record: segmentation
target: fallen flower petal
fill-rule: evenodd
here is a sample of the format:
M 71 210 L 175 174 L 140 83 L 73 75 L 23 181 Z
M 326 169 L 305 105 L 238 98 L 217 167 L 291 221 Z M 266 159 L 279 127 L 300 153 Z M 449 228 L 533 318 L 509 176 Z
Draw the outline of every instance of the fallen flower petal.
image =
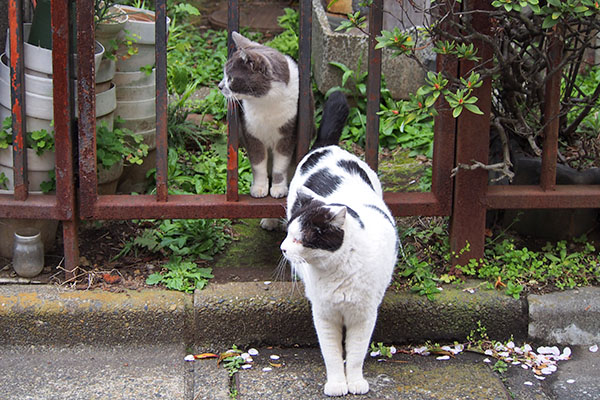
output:
M 189 361 L 194 361 L 195 359 L 194 355 L 193 355 L 189 354 L 191 355 L 187 355 L 184 357 L 184 361 L 191 362 Z
M 545 377 L 543 376 L 535 375 L 533 376 L 539 380 L 545 380 Z
M 252 368 L 252 365 L 250 364 L 245 364 L 240 367 L 243 369 L 248 369 Z
M 570 384 L 574 383 L 576 381 L 573 379 L 568 379 L 566 382 Z
M 257 356 L 259 353 L 257 349 L 253 348 L 252 348 L 248 350 L 248 354 L 252 356 Z
M 491 363 L 491 360 L 488 358 L 486 358 L 482 361 L 486 363 Z
M 598 351 L 598 345 L 595 344 L 595 345 L 590 346 L 589 349 L 590 352 L 595 353 Z
M 372 351 L 370 354 L 371 357 L 376 357 L 380 355 L 380 351 L 378 350 L 376 351 Z
M 267 372 L 272 371 L 272 368 L 270 367 L 264 367 L 262 370 L 262 371 Z
M 531 386 L 534 384 L 530 381 L 526 381 L 525 380 L 524 385 Z
M 450 358 L 450 356 L 446 355 L 445 356 L 441 356 L 435 358 L 438 360 L 449 360 Z
M 270 356 L 270 359 L 273 360 L 279 360 L 280 358 L 280 356 L 276 355 L 274 355 L 274 354 Z

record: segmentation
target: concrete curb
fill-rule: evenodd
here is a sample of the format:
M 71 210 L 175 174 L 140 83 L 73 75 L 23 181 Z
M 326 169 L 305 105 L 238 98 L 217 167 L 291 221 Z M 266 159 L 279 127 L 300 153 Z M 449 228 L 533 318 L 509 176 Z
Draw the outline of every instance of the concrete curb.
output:
M 0 286 L 0 344 L 74 344 L 175 343 L 196 344 L 204 347 L 237 345 L 241 346 L 256 345 L 304 346 L 317 344 L 309 306 L 300 284 L 250 282 L 244 283 L 212 284 L 192 296 L 177 292 L 153 289 L 120 293 L 100 291 L 75 291 L 53 286 Z M 389 291 L 381 307 L 373 340 L 397 344 L 464 340 L 480 321 L 491 339 L 504 340 L 512 336 L 516 340 L 533 340 L 549 344 L 590 344 L 600 342 L 600 288 L 592 287 L 517 300 L 500 293 L 482 290 L 472 294 L 449 286 L 433 301 L 411 293 Z M 569 335 L 556 335 L 566 329 Z

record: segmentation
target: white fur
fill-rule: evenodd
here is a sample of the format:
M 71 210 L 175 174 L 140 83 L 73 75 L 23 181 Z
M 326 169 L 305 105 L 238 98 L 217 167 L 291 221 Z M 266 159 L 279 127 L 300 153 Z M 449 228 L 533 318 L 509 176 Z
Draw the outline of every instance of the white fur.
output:
M 343 225 L 344 237 L 342 246 L 334 252 L 304 248 L 299 242 L 301 238 L 299 218 L 295 218 L 288 226 L 288 234 L 281 246 L 283 253 L 303 280 L 306 294 L 312 305 L 313 317 L 327 371 L 327 382 L 324 388 L 325 395 L 338 396 L 348 393 L 361 394 L 368 392 L 368 384 L 362 374 L 363 363 L 375 324 L 378 308 L 391 278 L 397 257 L 396 240 L 397 236 L 396 229 L 381 213 L 366 205 L 375 205 L 393 219 L 382 198 L 381 185 L 376 175 L 364 162 L 336 146 L 328 146 L 331 154 L 323 158 L 311 171 L 301 175 L 301 167 L 308 156 L 300 163 L 291 182 L 287 203 L 287 218 L 291 219 L 291 210 L 299 191 L 308 192 L 303 186 L 312 172 L 325 166 L 334 174 L 343 177 L 343 183 L 334 193 L 325 198 L 312 195 L 327 204 L 337 203 L 347 205 L 357 212 L 364 225 L 363 229 L 355 218 L 347 214 Z M 369 187 L 360 177 L 350 174 L 336 165 L 339 159 L 353 159 L 367 172 L 374 188 Z M 342 358 L 342 327 L 346 326 L 346 367 Z

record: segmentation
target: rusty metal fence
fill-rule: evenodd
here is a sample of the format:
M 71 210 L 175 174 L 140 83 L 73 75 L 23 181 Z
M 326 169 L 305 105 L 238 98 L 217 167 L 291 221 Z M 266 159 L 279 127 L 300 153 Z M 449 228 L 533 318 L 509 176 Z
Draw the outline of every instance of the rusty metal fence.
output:
M 54 219 L 62 221 L 66 274 L 76 268 L 79 262 L 78 227 L 79 220 L 126 219 L 226 218 L 284 217 L 284 200 L 268 198 L 257 199 L 237 192 L 239 114 L 232 104 L 228 111 L 228 158 L 226 194 L 186 195 L 168 195 L 167 158 L 167 84 L 166 79 L 167 33 L 166 0 L 156 0 L 156 124 L 157 146 L 155 195 L 99 195 L 97 184 L 95 106 L 93 1 L 76 0 L 78 75 L 76 90 L 69 86 L 69 61 L 70 47 L 69 0 L 52 0 L 54 123 L 56 150 L 56 195 L 29 194 L 27 182 L 27 164 L 24 145 L 25 123 L 25 99 L 23 54 L 22 0 L 9 0 L 10 52 L 14 152 L 14 194 L 0 194 L 0 218 Z M 555 186 L 558 123 L 547 124 L 545 135 L 541 186 L 488 186 L 487 172 L 482 170 L 460 170 L 453 179 L 450 172 L 457 163 L 487 162 L 490 123 L 491 84 L 489 78 L 476 92 L 483 115 L 464 113 L 456 120 L 449 110 L 441 110 L 435 118 L 431 192 L 385 192 L 385 199 L 394 215 L 451 216 L 451 249 L 457 252 L 469 242 L 471 250 L 454 259 L 454 263 L 483 255 L 485 214 L 488 209 L 567 208 L 600 208 L 600 186 Z M 381 50 L 375 50 L 375 37 L 382 28 L 382 0 L 374 0 L 369 15 L 370 40 L 368 58 L 367 118 L 365 158 L 368 164 L 377 170 L 379 121 L 377 114 L 380 100 Z M 300 74 L 299 127 L 297 155 L 302 156 L 309 149 L 310 99 L 311 0 L 300 0 L 300 50 L 298 63 Z M 556 71 L 547 86 L 546 119 L 556 120 L 559 104 L 560 71 Z M 437 69 L 456 76 L 466 73 L 473 65 L 444 57 L 437 57 Z M 228 32 L 239 29 L 239 0 L 229 0 Z M 484 14 L 473 13 L 474 27 L 486 34 L 490 26 Z M 477 0 L 464 5 L 474 10 L 489 8 L 489 1 Z M 475 43 L 485 60 L 491 53 L 483 43 Z M 78 120 L 74 118 L 73 90 L 77 92 Z M 560 45 L 554 48 L 557 64 L 560 57 Z M 71 127 L 77 123 L 77 136 L 71 136 Z M 230 36 L 227 49 L 234 50 Z

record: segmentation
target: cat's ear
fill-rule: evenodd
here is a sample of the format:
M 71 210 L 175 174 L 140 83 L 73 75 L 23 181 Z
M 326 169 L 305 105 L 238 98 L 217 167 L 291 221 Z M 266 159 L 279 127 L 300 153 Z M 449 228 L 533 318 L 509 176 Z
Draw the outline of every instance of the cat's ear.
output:
M 255 45 L 255 43 L 233 30 L 232 34 L 232 38 L 238 50 L 242 50 L 251 46 Z
M 329 210 L 330 212 L 331 218 L 329 222 L 332 226 L 342 229 L 346 218 L 347 210 L 346 206 L 329 206 Z

